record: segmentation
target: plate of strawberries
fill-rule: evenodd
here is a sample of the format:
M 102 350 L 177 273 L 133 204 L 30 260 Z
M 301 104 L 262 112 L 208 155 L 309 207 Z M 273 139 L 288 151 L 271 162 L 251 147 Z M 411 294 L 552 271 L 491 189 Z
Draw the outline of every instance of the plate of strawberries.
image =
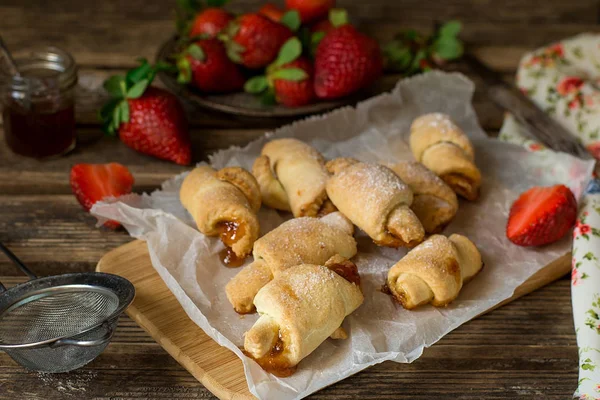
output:
M 174 68 L 160 72 L 159 77 L 166 86 L 184 98 L 201 106 L 232 114 L 257 117 L 289 117 L 323 112 L 342 105 L 354 103 L 367 95 L 367 90 L 383 73 L 383 54 L 378 42 L 361 32 L 349 22 L 345 10 L 335 8 L 335 0 L 286 0 L 284 10 L 268 2 L 258 10 L 236 16 L 221 7 L 223 1 L 213 1 L 199 11 L 189 11 L 184 22 L 179 25 L 179 33 L 161 46 L 156 61 L 170 63 Z

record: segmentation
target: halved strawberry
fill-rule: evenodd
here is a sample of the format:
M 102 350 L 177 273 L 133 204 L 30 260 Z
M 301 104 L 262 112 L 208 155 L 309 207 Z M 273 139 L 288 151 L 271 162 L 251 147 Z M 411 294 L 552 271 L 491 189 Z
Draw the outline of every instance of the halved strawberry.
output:
M 576 222 L 577 206 L 575 197 L 569 188 L 563 185 L 556 185 L 551 187 L 534 187 L 523 193 L 513 204 L 511 208 L 506 231 L 507 238 L 517 245 L 524 246 L 539 246 L 555 242 L 567 234 Z
M 128 169 L 123 165 L 116 163 L 108 164 L 78 164 L 73 166 L 70 173 L 70 182 L 71 188 L 78 201 L 87 212 L 96 202 L 110 196 L 115 197 L 131 193 L 132 187 L 134 183 L 134 178 Z M 120 226 L 118 222 L 110 220 L 105 223 L 104 226 L 114 229 Z

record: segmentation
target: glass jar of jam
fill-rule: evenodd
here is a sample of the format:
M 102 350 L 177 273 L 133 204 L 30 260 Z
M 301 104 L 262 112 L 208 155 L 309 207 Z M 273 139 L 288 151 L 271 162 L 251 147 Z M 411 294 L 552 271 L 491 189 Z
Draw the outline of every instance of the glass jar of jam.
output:
M 70 54 L 54 46 L 29 52 L 25 57 L 14 57 L 19 71 L 19 76 L 9 76 L 0 72 L 0 100 L 3 106 L 3 118 L 5 141 L 11 150 L 20 155 L 38 158 L 44 158 L 62 155 L 72 150 L 76 144 L 74 102 L 74 89 L 77 82 L 77 69 L 74 60 Z

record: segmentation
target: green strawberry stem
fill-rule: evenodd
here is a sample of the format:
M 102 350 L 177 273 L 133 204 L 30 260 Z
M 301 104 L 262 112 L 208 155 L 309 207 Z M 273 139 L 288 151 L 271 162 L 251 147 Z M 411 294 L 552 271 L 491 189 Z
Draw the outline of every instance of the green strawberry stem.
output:
M 288 27 L 292 32 L 296 32 L 300 28 L 301 22 L 300 16 L 297 10 L 290 10 L 283 14 L 281 18 L 280 23 Z

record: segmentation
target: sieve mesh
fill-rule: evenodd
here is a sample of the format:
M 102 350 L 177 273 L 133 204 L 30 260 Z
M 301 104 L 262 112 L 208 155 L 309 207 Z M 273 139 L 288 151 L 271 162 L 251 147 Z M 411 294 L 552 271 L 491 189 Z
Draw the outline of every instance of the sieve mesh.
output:
M 77 335 L 93 326 L 100 324 L 113 314 L 119 305 L 119 298 L 111 292 L 86 288 L 74 290 L 70 288 L 60 291 L 53 291 L 33 294 L 9 308 L 0 315 L 0 344 L 26 344 L 65 337 L 71 337 Z
M 50 346 L 45 346 L 33 348 L 5 350 L 13 359 L 27 369 L 49 373 L 54 373 L 67 372 L 81 367 L 87 364 L 96 358 L 105 348 L 108 344 L 108 342 L 99 345 L 88 347 L 83 347 L 70 345 L 54 347 Z M 108 332 L 114 331 L 118 320 L 118 316 L 106 324 L 100 326 L 85 333 L 71 338 L 74 340 L 95 340 L 101 338 Z

